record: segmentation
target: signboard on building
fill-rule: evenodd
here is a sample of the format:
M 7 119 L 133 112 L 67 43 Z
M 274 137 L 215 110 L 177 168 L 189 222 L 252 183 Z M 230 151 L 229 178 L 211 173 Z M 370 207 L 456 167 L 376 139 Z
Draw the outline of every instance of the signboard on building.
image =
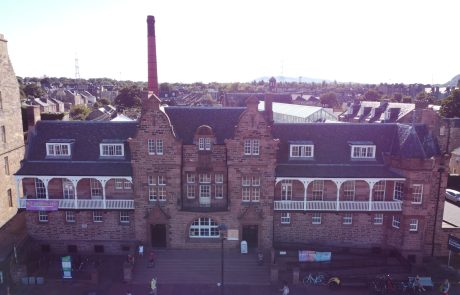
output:
M 299 262 L 319 262 L 330 261 L 331 259 L 331 252 L 322 252 L 303 250 L 299 250 Z
M 227 230 L 227 240 L 229 240 L 238 241 L 239 239 L 239 233 L 238 229 L 231 229 Z
M 54 200 L 45 199 L 41 200 L 26 200 L 26 210 L 31 211 L 57 211 L 59 206 L 59 200 Z
M 460 238 L 458 238 L 454 236 L 449 234 L 448 239 L 448 249 L 454 252 L 459 253 L 460 251 Z

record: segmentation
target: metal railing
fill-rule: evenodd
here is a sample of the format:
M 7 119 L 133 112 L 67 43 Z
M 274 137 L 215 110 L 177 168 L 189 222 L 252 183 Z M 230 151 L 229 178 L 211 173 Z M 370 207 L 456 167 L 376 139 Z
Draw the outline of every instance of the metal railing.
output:
M 58 201 L 58 209 L 119 209 L 123 210 L 134 209 L 134 200 L 120 200 L 86 199 L 49 199 L 49 201 Z M 30 199 L 20 198 L 18 201 L 18 208 L 27 208 L 27 200 L 36 201 L 48 201 L 45 199 Z
M 274 210 L 277 211 L 346 211 L 402 211 L 402 202 L 398 201 L 374 201 L 369 203 L 369 201 L 298 201 L 290 201 L 284 200 L 282 201 L 274 201 Z

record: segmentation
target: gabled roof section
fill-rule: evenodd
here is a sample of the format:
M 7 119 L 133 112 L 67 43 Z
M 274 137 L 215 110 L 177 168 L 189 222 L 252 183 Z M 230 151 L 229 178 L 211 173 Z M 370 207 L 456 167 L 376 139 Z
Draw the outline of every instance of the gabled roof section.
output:
M 217 144 L 224 144 L 224 140 L 233 137 L 235 127 L 238 123 L 241 115 L 246 108 L 234 107 L 228 108 L 206 107 L 165 107 L 164 109 L 170 120 L 176 135 L 184 144 L 193 144 L 193 139 L 198 127 L 205 125 L 210 126 L 216 136 Z
M 395 141 L 392 150 L 392 155 L 396 155 L 400 156 L 404 158 L 418 158 L 423 159 L 430 158 L 434 156 L 440 155 L 440 150 L 436 138 L 430 134 L 426 126 L 418 124 L 416 125 L 410 125 L 398 124 L 397 136 L 395 137 Z

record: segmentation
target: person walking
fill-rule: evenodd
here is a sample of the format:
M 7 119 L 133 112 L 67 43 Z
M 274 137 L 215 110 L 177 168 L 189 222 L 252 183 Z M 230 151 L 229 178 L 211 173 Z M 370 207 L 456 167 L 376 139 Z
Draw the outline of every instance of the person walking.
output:
M 144 247 L 142 244 L 140 246 L 139 244 L 138 251 L 139 256 L 143 256 L 144 251 Z
M 441 287 L 441 294 L 444 295 L 448 295 L 448 292 L 450 288 L 450 283 L 448 279 L 446 278 L 442 284 Z
M 154 277 L 153 277 L 150 283 L 150 290 L 151 288 L 150 294 L 155 295 L 157 295 L 157 279 Z
M 283 288 L 280 289 L 280 290 L 282 293 L 282 295 L 289 295 L 290 292 L 287 281 L 283 281 Z

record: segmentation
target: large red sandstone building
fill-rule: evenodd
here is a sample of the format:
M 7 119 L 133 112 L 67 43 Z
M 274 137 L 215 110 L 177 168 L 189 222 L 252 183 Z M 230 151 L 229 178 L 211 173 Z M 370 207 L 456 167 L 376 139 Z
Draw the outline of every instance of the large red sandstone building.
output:
M 439 168 L 444 164 L 436 137 L 425 124 L 340 124 L 334 123 L 274 124 L 268 95 L 265 112 L 258 111 L 258 99 L 248 98 L 246 108 L 221 108 L 161 107 L 158 97 L 153 93 L 144 101 L 140 119 L 136 122 L 119 123 L 109 122 L 39 122 L 30 134 L 25 159 L 16 175 L 25 196 L 19 200 L 19 207 L 27 209 L 28 232 L 43 251 L 120 253 L 133 250 L 137 244 L 171 248 L 213 248 L 219 246 L 219 224 L 225 224 L 229 230 L 238 230 L 237 241 L 227 241 L 227 247 L 238 247 L 239 241 L 246 240 L 250 247 L 268 249 L 288 244 L 313 248 L 356 247 L 395 250 L 414 261 L 431 254 L 436 245 L 434 228 L 441 228 L 443 198 L 438 198 L 446 185 L 446 172 Z M 149 91 L 157 92 L 155 55 L 149 52 Z M 149 47 L 154 48 L 154 28 L 149 26 Z M 153 26 L 153 17 L 147 20 Z

